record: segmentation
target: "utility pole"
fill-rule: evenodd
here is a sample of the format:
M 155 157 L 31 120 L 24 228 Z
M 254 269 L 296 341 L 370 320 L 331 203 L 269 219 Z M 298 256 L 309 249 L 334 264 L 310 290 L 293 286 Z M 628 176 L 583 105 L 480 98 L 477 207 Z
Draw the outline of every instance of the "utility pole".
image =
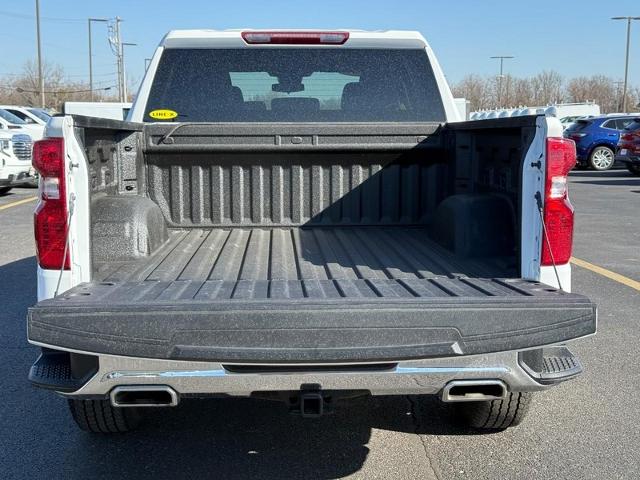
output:
M 108 19 L 98 18 L 88 18 L 88 36 L 89 58 L 89 78 L 90 100 L 92 101 L 94 100 L 93 81 L 92 56 L 92 37 L 91 22 L 108 22 Z
M 121 39 L 120 26 L 121 18 L 116 16 L 115 31 L 115 37 L 117 53 L 118 79 L 118 83 L 119 101 L 123 103 L 124 91 L 124 71 L 122 58 L 123 54 L 123 48 Z
M 120 102 L 122 102 L 124 91 L 124 84 L 123 77 L 124 73 L 123 58 L 123 48 L 121 39 L 120 24 L 122 20 L 120 17 L 116 17 L 114 23 L 109 23 L 109 41 L 112 51 L 116 57 L 117 61 L 118 85 L 118 97 Z
M 127 102 L 128 96 L 127 92 L 126 75 L 126 68 L 124 58 L 124 47 L 122 50 L 122 68 L 123 94 L 123 98 L 120 102 Z M 133 43 L 123 42 L 122 44 L 121 42 L 122 47 L 127 46 L 137 46 L 137 44 Z
M 510 56 L 500 55 L 502 56 L 490 56 L 491 59 L 500 59 L 500 71 L 498 79 L 498 103 L 497 107 L 499 108 L 501 107 L 502 93 L 502 81 L 504 77 L 503 73 L 504 61 L 506 59 L 512 59 L 516 57 Z
M 612 17 L 611 20 L 626 20 L 627 22 L 626 48 L 625 63 L 625 68 L 623 89 L 622 108 L 622 113 L 627 113 L 627 101 L 628 79 L 628 75 L 630 43 L 631 22 L 634 20 L 640 20 L 640 17 L 626 16 L 619 16 L 617 17 Z
M 38 68 L 39 84 L 41 107 L 45 109 L 45 100 L 44 83 L 42 62 L 41 45 L 40 22 L 40 15 L 39 0 L 36 0 L 36 23 L 37 45 L 37 56 Z

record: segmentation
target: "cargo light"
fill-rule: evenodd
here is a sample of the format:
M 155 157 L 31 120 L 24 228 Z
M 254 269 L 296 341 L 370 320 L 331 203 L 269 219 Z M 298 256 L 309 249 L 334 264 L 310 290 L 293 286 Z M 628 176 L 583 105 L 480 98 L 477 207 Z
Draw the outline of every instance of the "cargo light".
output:
M 308 45 L 323 44 L 342 45 L 349 39 L 349 32 L 298 32 L 276 31 L 270 31 L 268 32 L 242 32 L 241 35 L 244 41 L 248 44 L 301 44 Z
M 572 140 L 563 138 L 548 138 L 546 146 L 546 182 L 545 187 L 544 218 L 545 228 L 542 249 L 541 264 L 545 266 L 566 264 L 571 259 L 574 221 L 574 210 L 568 198 L 568 180 L 567 176 L 576 163 L 576 151 L 575 144 Z
M 68 215 L 65 180 L 64 144 L 62 138 L 46 138 L 34 143 L 33 148 L 33 167 L 41 175 L 40 200 L 34 214 L 34 229 L 38 262 L 43 269 L 70 270 L 70 256 L 66 246 L 68 230 L 67 219 Z

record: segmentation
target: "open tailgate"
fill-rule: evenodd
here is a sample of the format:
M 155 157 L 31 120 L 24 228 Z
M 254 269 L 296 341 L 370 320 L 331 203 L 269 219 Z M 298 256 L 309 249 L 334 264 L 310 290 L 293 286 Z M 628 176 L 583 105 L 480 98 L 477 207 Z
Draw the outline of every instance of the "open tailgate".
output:
M 399 279 L 227 281 L 156 281 L 83 283 L 55 298 L 40 302 L 28 311 L 28 332 L 30 342 L 79 351 L 150 358 L 257 363 L 372 362 L 476 354 L 526 348 L 559 343 L 596 332 L 596 306 L 584 296 L 560 291 L 539 283 L 520 279 L 490 279 L 437 277 L 426 279 Z

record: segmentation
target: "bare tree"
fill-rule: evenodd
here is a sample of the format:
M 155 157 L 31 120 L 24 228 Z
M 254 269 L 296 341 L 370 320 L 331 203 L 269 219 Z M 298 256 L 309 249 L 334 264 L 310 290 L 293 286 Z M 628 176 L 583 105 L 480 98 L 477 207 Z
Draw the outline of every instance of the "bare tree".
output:
M 464 77 L 462 81 L 453 87 L 453 94 L 457 97 L 463 97 L 470 101 L 471 107 L 474 110 L 489 108 L 491 100 L 491 95 L 488 89 L 487 80 L 477 75 L 472 74 Z
M 633 106 L 633 111 L 637 111 L 640 112 L 640 86 L 635 86 L 637 87 L 632 88 L 630 95 L 633 103 L 628 104 Z
M 530 79 L 522 79 L 514 77 L 510 75 L 505 75 L 502 80 L 502 92 L 499 101 L 497 97 L 495 104 L 500 108 L 513 108 L 526 105 L 533 105 L 534 99 L 531 82 Z
M 534 94 L 532 84 L 530 79 L 526 78 L 527 79 L 516 79 L 514 83 L 514 97 L 511 106 L 519 106 L 534 105 Z
M 599 104 L 603 112 L 614 112 L 620 110 L 620 93 L 618 93 L 614 81 L 610 78 L 603 75 L 596 75 L 589 77 L 578 77 L 570 81 L 567 86 L 567 91 L 569 99 L 574 102 L 580 102 L 592 100 Z
M 543 72 L 531 78 L 532 103 L 539 106 L 551 103 L 559 103 L 564 100 L 563 79 L 561 75 L 553 71 L 543 71 Z
M 46 95 L 47 107 L 56 110 L 61 110 L 65 101 L 90 101 L 90 92 L 88 83 L 68 80 L 61 65 L 45 63 L 43 67 L 44 84 Z M 32 61 L 27 61 L 24 66 L 22 73 L 16 76 L 0 79 L 0 102 L 7 104 L 29 105 L 30 106 L 39 105 L 39 93 L 38 70 L 36 64 Z M 109 95 L 110 91 L 104 88 L 94 91 L 94 100 L 99 101 L 115 101 L 113 97 Z
M 476 75 L 468 75 L 452 89 L 457 96 L 462 96 L 471 101 L 472 110 L 500 108 L 508 108 L 520 106 L 542 106 L 555 103 L 595 101 L 600 106 L 603 113 L 619 112 L 621 108 L 621 90 L 612 78 L 602 75 L 596 75 L 589 77 L 576 77 L 565 83 L 561 75 L 553 71 L 546 71 L 529 78 L 515 78 L 507 75 L 502 78 L 502 93 L 498 96 L 498 80 L 495 76 L 483 77 Z M 631 110 L 640 111 L 640 86 L 636 86 L 629 89 L 627 103 Z

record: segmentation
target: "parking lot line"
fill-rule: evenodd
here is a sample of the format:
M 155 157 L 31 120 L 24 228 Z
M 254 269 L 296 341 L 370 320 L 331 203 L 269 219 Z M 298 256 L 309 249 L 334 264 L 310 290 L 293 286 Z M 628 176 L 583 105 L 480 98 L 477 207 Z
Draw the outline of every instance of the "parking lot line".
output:
M 30 197 L 17 201 L 3 205 L 0 206 L 0 211 L 3 210 L 23 204 L 34 201 L 39 197 L 35 196 L 32 196 L 34 197 Z
M 640 292 L 640 282 L 634 280 L 622 275 L 599 266 L 590 263 L 584 260 L 579 259 L 575 257 L 571 257 L 571 263 L 599 274 L 610 279 L 623 284 Z

